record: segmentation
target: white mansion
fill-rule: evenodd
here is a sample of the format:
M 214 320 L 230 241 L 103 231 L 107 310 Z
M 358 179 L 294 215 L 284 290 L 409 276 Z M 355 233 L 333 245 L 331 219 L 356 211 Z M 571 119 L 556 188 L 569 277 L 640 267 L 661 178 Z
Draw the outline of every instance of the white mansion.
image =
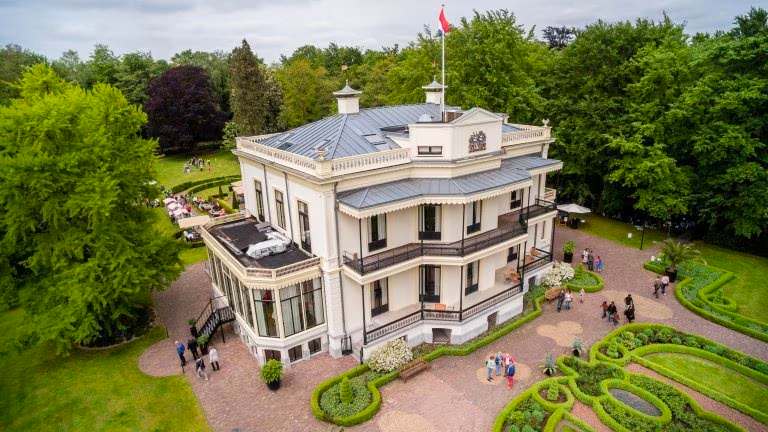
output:
M 561 169 L 562 162 L 546 158 L 551 139 L 549 128 L 507 123 L 507 116 L 477 108 L 466 110 L 448 107 L 441 116 L 441 85 L 435 82 L 424 87 L 427 103 L 359 109 L 359 92 L 347 86 L 336 93 L 339 114 L 282 133 L 237 139 L 235 155 L 239 158 L 245 197 L 245 211 L 213 220 L 201 228 L 209 255 L 209 268 L 217 307 L 234 310 L 237 331 L 261 363 L 274 357 L 288 364 L 327 350 L 334 356 L 352 353 L 366 357 L 385 341 L 403 337 L 411 346 L 422 342 L 461 343 L 522 312 L 524 291 L 551 265 L 555 216 L 555 191 L 544 186 L 547 173 Z

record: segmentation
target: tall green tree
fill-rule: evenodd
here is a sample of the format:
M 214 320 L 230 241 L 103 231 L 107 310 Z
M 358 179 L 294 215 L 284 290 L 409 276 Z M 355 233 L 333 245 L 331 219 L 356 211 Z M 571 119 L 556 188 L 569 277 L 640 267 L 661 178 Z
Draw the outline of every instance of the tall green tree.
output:
M 98 84 L 88 92 L 59 78 L 53 70 L 38 64 L 24 74 L 19 84 L 20 97 L 6 107 L 0 107 L 0 217 L 0 266 L 7 270 L 0 279 L 5 298 L 16 298 L 26 315 L 25 328 L 28 342 L 54 342 L 61 353 L 76 343 L 87 343 L 100 336 L 114 333 L 131 324 L 138 312 L 148 306 L 150 291 L 162 289 L 179 274 L 178 245 L 155 230 L 151 212 L 144 204 L 144 198 L 156 196 L 158 190 L 152 185 L 155 142 L 141 138 L 139 132 L 147 117 L 139 108 L 130 104 L 118 90 L 108 85 Z
M 269 78 L 269 72 L 261 61 L 252 51 L 247 41 L 243 40 L 241 46 L 233 49 L 229 59 L 231 90 L 230 101 L 233 114 L 233 120 L 237 125 L 237 130 L 241 133 L 247 135 L 257 135 L 269 131 L 276 123 L 273 106 L 279 98 L 279 93 L 275 86 L 275 82 Z
M 129 102 L 142 106 L 148 100 L 148 90 L 149 82 L 169 69 L 169 65 L 163 60 L 155 62 L 150 53 L 138 52 L 124 54 L 121 58 L 114 76 L 115 81 L 114 86 L 121 90 Z
M 335 80 L 330 80 L 324 67 L 314 67 L 307 59 L 298 59 L 283 66 L 277 70 L 277 75 L 283 94 L 283 102 L 280 114 L 280 124 L 288 128 L 296 127 L 311 121 L 315 121 L 333 113 L 333 101 L 332 93 L 335 89 Z
M 61 57 L 53 61 L 52 64 L 53 69 L 64 79 L 70 82 L 78 84 L 82 86 L 86 86 L 85 77 L 85 64 L 80 58 L 78 52 L 70 49 L 64 52 Z
M 19 92 L 15 84 L 25 70 L 32 65 L 39 63 L 45 63 L 46 59 L 41 55 L 25 49 L 18 45 L 9 44 L 0 49 L 0 105 L 7 104 L 13 98 L 18 96 Z
M 120 60 L 107 45 L 101 44 L 96 44 L 94 49 L 85 65 L 85 76 L 84 80 L 86 88 L 90 88 L 99 83 L 114 84 L 116 81 L 116 75 L 120 64 Z

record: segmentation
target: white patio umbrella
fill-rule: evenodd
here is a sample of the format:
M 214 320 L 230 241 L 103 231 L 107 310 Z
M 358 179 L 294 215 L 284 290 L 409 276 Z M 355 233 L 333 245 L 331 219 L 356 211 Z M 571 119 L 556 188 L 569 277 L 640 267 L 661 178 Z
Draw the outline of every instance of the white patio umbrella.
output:
M 181 205 L 176 202 L 172 202 L 172 203 L 166 205 L 166 208 L 171 211 L 174 211 L 181 207 Z
M 163 204 L 167 205 L 167 204 L 171 203 L 175 203 L 177 201 L 173 198 L 169 197 L 163 200 Z
M 568 213 L 575 213 L 579 214 L 590 213 L 591 211 L 590 209 L 576 204 L 570 203 L 572 204 L 566 204 L 558 205 L 557 208 L 559 210 Z

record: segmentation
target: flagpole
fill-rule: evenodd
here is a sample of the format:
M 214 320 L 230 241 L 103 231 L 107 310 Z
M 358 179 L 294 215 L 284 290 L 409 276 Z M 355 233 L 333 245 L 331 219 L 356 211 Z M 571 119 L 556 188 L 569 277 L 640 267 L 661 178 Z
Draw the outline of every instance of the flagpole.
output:
M 441 110 L 441 120 L 445 122 L 445 90 L 446 86 L 445 77 L 445 38 L 446 34 L 445 31 L 441 31 L 442 37 L 441 36 L 442 42 L 442 66 L 441 68 L 442 72 L 441 81 L 442 87 Z M 444 4 L 442 4 L 443 12 L 444 14 Z

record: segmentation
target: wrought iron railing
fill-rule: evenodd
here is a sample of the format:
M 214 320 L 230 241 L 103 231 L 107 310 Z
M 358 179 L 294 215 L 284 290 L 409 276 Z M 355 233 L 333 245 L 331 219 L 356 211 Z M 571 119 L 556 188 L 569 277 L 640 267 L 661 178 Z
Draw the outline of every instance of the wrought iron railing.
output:
M 553 256 L 551 252 L 536 248 L 535 249 L 538 253 L 538 254 L 533 261 L 524 264 L 523 269 L 524 273 L 535 270 L 553 261 Z
M 389 323 L 371 329 L 364 332 L 364 344 L 367 344 L 404 329 L 422 321 L 444 321 L 461 322 L 470 319 L 479 314 L 523 292 L 522 282 L 518 282 L 501 292 L 496 294 L 473 305 L 460 310 L 442 310 L 431 308 L 418 310 L 397 319 Z
M 501 227 L 467 238 L 462 241 L 457 241 L 450 243 L 411 243 L 382 252 L 361 258 L 348 252 L 344 252 L 344 264 L 350 267 L 360 274 L 365 274 L 385 268 L 422 256 L 465 256 L 526 233 L 527 228 L 517 223 Z

